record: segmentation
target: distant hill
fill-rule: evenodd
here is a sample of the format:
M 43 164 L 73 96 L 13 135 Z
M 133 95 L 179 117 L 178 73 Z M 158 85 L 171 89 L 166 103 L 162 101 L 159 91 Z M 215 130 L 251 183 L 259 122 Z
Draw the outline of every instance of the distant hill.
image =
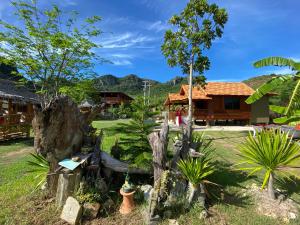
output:
M 96 88 L 100 91 L 120 91 L 128 94 L 134 97 L 138 95 L 143 95 L 143 80 L 149 80 L 149 79 L 140 78 L 139 76 L 134 74 L 130 74 L 126 76 L 120 78 L 110 74 L 104 75 L 94 79 Z M 151 88 L 151 96 L 155 96 L 154 100 L 160 103 L 164 101 L 168 93 L 178 92 L 182 84 L 186 84 L 186 78 L 181 76 L 177 76 L 172 79 L 164 83 L 153 80 L 150 80 Z M 291 92 L 294 87 L 295 83 L 293 82 L 289 82 L 284 85 L 277 87 L 275 91 L 278 95 L 271 98 L 271 104 L 275 104 L 284 105 L 288 102 Z M 264 75 L 253 77 L 249 79 L 242 81 L 254 89 L 258 88 L 258 87 L 269 80 L 273 77 L 278 75 L 273 74 L 271 75 Z
M 155 96 L 155 99 L 161 101 L 165 98 L 167 94 L 171 92 L 175 92 L 179 91 L 181 84 L 186 83 L 186 78 L 177 76 L 171 80 L 167 82 L 163 83 L 153 80 L 145 79 L 139 77 L 139 76 L 132 74 L 119 78 L 113 75 L 109 74 L 107 75 L 103 75 L 99 77 L 94 79 L 95 87 L 100 91 L 120 91 L 132 96 L 143 95 L 143 81 L 146 80 L 150 81 L 151 85 L 151 96 Z
M 274 77 L 278 76 L 279 75 L 272 74 L 270 75 L 264 75 L 253 77 L 249 79 L 242 81 L 254 89 L 256 89 L 263 84 L 270 80 Z
M 16 68 L 10 65 L 8 65 L 0 63 L 0 79 L 2 79 L 16 81 L 20 79 L 20 76 L 18 76 L 11 73 L 16 72 L 17 72 Z

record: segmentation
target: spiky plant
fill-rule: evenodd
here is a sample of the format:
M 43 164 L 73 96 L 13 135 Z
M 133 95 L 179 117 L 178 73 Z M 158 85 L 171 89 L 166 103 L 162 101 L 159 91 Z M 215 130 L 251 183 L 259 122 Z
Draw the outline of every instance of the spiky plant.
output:
M 239 170 L 250 171 L 249 176 L 260 171 L 264 171 L 264 179 L 261 188 L 264 189 L 268 182 L 267 188 L 269 197 L 275 200 L 274 185 L 275 172 L 288 178 L 291 174 L 290 168 L 298 168 L 292 165 L 300 156 L 300 147 L 297 143 L 293 141 L 289 133 L 282 132 L 280 129 L 272 129 L 270 130 L 263 130 L 254 137 L 250 134 L 248 136 L 245 141 L 240 147 L 240 156 L 244 159 L 236 165 L 242 165 L 246 164 L 246 167 L 239 168 Z
M 42 155 L 38 154 L 30 153 L 30 154 L 32 157 L 33 158 L 29 160 L 28 159 L 27 164 L 31 166 L 31 170 L 27 172 L 31 172 L 36 174 L 35 178 L 37 181 L 38 182 L 35 189 L 37 189 L 42 186 L 46 183 L 47 174 L 49 170 L 49 163 Z
M 190 194 L 188 198 L 188 202 L 191 203 L 193 202 L 196 196 L 196 195 L 199 191 L 199 185 L 200 187 L 200 195 L 202 203 L 201 203 L 204 207 L 206 197 L 205 190 L 205 183 L 208 183 L 208 180 L 205 179 L 215 171 L 214 167 L 210 162 L 210 158 L 206 158 L 204 154 L 204 156 L 200 158 L 188 158 L 185 160 L 180 160 L 178 163 L 178 167 L 180 170 L 183 176 L 189 181 L 190 185 Z

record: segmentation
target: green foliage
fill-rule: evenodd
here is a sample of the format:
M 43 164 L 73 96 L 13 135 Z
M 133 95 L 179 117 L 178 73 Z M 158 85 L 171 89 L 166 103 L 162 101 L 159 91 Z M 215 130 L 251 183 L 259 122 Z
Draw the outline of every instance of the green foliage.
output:
M 93 84 L 93 80 L 85 79 L 84 80 L 80 80 L 69 82 L 65 85 L 61 86 L 59 89 L 59 93 L 67 95 L 72 98 L 72 100 L 78 104 L 82 102 L 87 99 L 99 100 L 94 102 L 99 104 L 100 100 L 101 99 L 97 99 L 97 92 Z
M 78 190 L 75 195 L 76 198 L 80 204 L 88 203 L 92 203 L 99 202 L 102 200 L 102 197 L 100 193 L 94 189 L 90 188 L 89 190 L 85 191 L 84 191 L 81 189 Z
M 210 159 L 203 156 L 204 157 L 196 158 L 188 158 L 185 160 L 180 160 L 178 163 L 178 167 L 185 178 L 194 185 L 197 185 L 201 183 L 210 175 L 215 171 L 214 166 L 210 163 Z
M 31 166 L 31 170 L 28 172 L 34 173 L 36 174 L 35 179 L 38 180 L 38 184 L 36 185 L 36 189 L 40 188 L 42 186 L 46 183 L 47 174 L 49 170 L 49 163 L 42 155 L 30 153 L 32 159 L 28 160 L 27 163 L 27 164 Z
M 257 89 L 254 94 L 249 97 L 246 101 L 249 104 L 253 103 L 271 91 L 276 89 L 278 86 L 287 84 L 294 81 L 295 85 L 293 90 L 290 96 L 289 101 L 283 113 L 284 117 L 282 117 L 279 121 L 283 123 L 287 123 L 290 117 L 294 117 L 299 115 L 295 115 L 296 111 L 300 110 L 300 62 L 296 62 L 293 60 L 280 57 L 269 57 L 256 62 L 254 64 L 255 67 L 272 66 L 287 66 L 291 68 L 295 73 L 288 75 L 284 75 L 275 77 L 268 81 Z
M 248 166 L 246 167 L 239 168 L 239 170 L 250 171 L 249 176 L 260 171 L 264 171 L 264 180 L 262 184 L 262 188 L 264 188 L 268 180 L 269 180 L 270 174 L 276 172 L 288 178 L 291 173 L 288 169 L 293 168 L 293 164 L 296 160 L 300 158 L 300 146 L 289 137 L 289 134 L 280 130 L 271 129 L 273 130 L 264 130 L 258 133 L 256 137 L 253 137 L 250 133 L 245 141 L 240 147 L 240 155 L 243 159 L 238 165 L 242 165 L 246 164 Z
M 73 12 L 69 14 L 65 14 L 54 4 L 51 9 L 39 10 L 37 0 L 31 1 L 13 1 L 12 4 L 16 9 L 15 13 L 19 20 L 18 27 L 1 20 L 0 25 L 2 28 L 0 32 L 0 42 L 3 43 L 0 48 L 3 57 L 0 61 L 2 63 L 8 63 L 13 62 L 23 77 L 33 82 L 36 92 L 43 95 L 42 106 L 44 106 L 55 96 L 59 95 L 59 90 L 65 80 L 71 80 L 92 74 L 91 68 L 93 67 L 95 61 L 104 61 L 93 52 L 98 45 L 91 41 L 91 39 L 100 35 L 100 30 L 95 26 L 98 21 L 100 21 L 100 17 L 96 16 L 89 18 L 82 25 L 78 26 L 77 13 Z
M 211 160 L 211 156 L 214 152 L 212 141 L 212 139 L 208 139 L 205 133 L 206 132 L 194 132 L 192 135 L 192 143 L 194 143 L 196 148 L 195 149 L 196 151 L 201 153 L 205 155 L 206 159 L 207 159 Z
M 208 57 L 203 55 L 203 51 L 210 48 L 214 39 L 222 36 L 224 26 L 227 21 L 228 17 L 225 9 L 219 7 L 215 4 L 210 4 L 205 0 L 193 0 L 188 2 L 188 3 L 184 10 L 178 15 L 174 15 L 169 21 L 170 24 L 176 27 L 175 30 L 167 30 L 164 37 L 164 42 L 161 48 L 164 55 L 167 59 L 169 65 L 173 67 L 179 65 L 181 68 L 184 74 L 188 74 L 190 69 L 190 65 L 193 64 L 193 71 L 198 72 L 202 74 L 205 70 L 209 69 L 210 63 Z
M 131 119 L 128 123 L 118 123 L 116 127 L 111 130 L 115 133 L 126 133 L 126 136 L 120 138 L 119 144 L 123 145 L 128 147 L 126 151 L 122 152 L 121 153 L 122 158 L 131 162 L 136 166 L 141 167 L 150 167 L 151 162 L 152 158 L 152 151 L 148 141 L 148 136 L 152 131 L 156 124 L 151 118 L 157 113 L 153 111 L 151 105 L 144 104 L 144 98 L 138 97 L 130 104 L 132 112 L 130 113 Z
M 109 108 L 109 112 L 112 113 L 112 114 L 115 119 L 119 118 L 117 119 L 125 119 L 130 117 L 131 113 L 131 108 L 130 104 L 124 104 L 123 102 L 117 107 L 111 107 Z

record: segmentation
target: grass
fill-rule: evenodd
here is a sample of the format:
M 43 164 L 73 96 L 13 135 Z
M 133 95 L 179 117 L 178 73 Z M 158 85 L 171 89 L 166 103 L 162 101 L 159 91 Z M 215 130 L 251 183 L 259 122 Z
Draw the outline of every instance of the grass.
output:
M 243 196 L 242 190 L 253 183 L 260 185 L 261 183 L 260 175 L 249 177 L 246 174 L 234 169 L 233 165 L 240 159 L 236 154 L 239 144 L 242 143 L 248 132 L 215 132 L 211 131 L 206 133 L 212 139 L 215 148 L 216 172 L 211 178 L 212 181 L 222 185 L 222 195 L 219 195 L 220 191 L 214 188 L 209 189 L 221 199 L 214 199 L 210 201 L 210 210 L 211 216 L 205 220 L 199 220 L 200 209 L 196 206 L 185 214 L 178 213 L 174 218 L 181 224 L 193 224 L 197 225 L 204 224 L 263 225 L 281 225 L 282 221 L 259 215 L 256 212 L 256 205 L 250 197 Z M 0 173 L 0 224 L 54 224 L 58 222 L 60 210 L 56 210 L 54 203 L 50 203 L 46 201 L 40 201 L 45 197 L 36 193 L 32 194 L 32 191 L 35 186 L 34 175 L 27 172 L 29 168 L 26 162 L 29 152 L 23 149 L 30 149 L 33 143 L 31 138 L 24 140 L 17 140 L 0 143 L 0 164 L 1 168 Z M 136 212 L 131 215 L 129 220 L 119 216 L 117 212 L 112 214 L 108 217 L 97 219 L 94 224 L 142 224 L 142 220 L 141 207 Z M 129 120 L 119 120 L 115 121 L 94 121 L 93 126 L 104 131 L 104 137 L 102 146 L 105 151 L 109 152 L 111 147 L 114 143 L 116 137 L 109 132 L 109 129 L 120 122 L 128 123 Z M 288 183 L 288 192 L 291 198 L 300 203 L 300 187 L 299 183 Z M 300 220 L 298 219 L 289 224 L 300 224 Z M 169 149 L 172 150 L 172 141 L 170 137 Z M 162 224 L 167 224 L 169 223 L 166 219 Z M 119 134 L 119 138 L 126 134 Z M 279 183 L 276 186 L 282 188 Z M 175 134 L 171 132 L 171 137 Z
M 117 120 L 111 120 L 97 121 L 93 121 L 92 125 L 99 130 L 102 129 L 104 134 L 102 142 L 102 149 L 107 152 L 110 153 L 110 149 L 114 144 L 117 137 L 118 139 L 125 136 L 127 134 L 122 134 L 114 135 L 110 132 L 110 128 L 114 127 L 115 126 L 119 123 L 129 123 L 130 120 L 128 119 L 121 119 Z

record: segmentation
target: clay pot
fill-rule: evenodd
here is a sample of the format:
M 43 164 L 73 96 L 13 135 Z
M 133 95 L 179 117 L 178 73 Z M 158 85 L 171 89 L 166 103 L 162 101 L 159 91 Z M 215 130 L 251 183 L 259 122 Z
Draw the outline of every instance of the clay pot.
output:
M 133 196 L 135 192 L 136 191 L 129 192 L 131 193 L 125 193 L 121 188 L 120 193 L 123 197 L 123 201 L 120 207 L 120 208 L 119 212 L 124 215 L 128 214 L 133 210 L 135 206 Z

